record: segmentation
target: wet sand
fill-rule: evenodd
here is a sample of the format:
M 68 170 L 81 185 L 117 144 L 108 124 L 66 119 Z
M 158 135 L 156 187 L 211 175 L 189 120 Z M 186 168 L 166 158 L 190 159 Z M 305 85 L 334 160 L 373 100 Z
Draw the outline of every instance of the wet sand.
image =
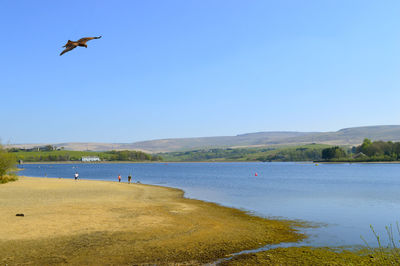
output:
M 52 264 L 99 265 L 112 264 L 117 265 L 148 264 L 201 264 L 211 262 L 235 252 L 283 242 L 292 242 L 300 240 L 306 237 L 293 230 L 294 221 L 270 220 L 252 216 L 240 210 L 220 206 L 216 204 L 184 198 L 181 190 L 156 186 L 100 181 L 22 177 L 18 181 L 0 185 L 0 264 L 22 264 L 45 265 Z M 16 213 L 23 213 L 25 217 L 17 217 Z
M 382 254 L 372 252 L 366 249 L 353 251 L 330 248 L 297 247 L 291 247 L 289 248 L 278 248 L 256 253 L 239 255 L 226 262 L 222 262 L 221 265 L 281 265 L 325 265 L 329 266 L 338 265 L 348 266 L 355 265 L 398 265 L 398 258 L 388 255 L 382 256 Z

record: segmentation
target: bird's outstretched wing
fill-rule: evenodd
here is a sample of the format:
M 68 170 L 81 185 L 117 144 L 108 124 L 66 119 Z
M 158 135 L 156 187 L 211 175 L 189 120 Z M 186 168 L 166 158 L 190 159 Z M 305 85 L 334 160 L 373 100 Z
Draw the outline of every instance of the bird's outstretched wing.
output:
M 77 42 L 85 44 L 86 42 L 94 39 L 99 39 L 103 36 L 98 36 L 100 37 L 87 37 L 79 39 Z
M 76 46 L 67 46 L 66 49 L 63 50 L 60 54 L 60 56 L 67 52 L 68 52 L 76 48 Z
M 73 42 L 69 40 L 68 41 L 64 46 L 61 47 L 66 47 L 74 45 L 73 44 Z

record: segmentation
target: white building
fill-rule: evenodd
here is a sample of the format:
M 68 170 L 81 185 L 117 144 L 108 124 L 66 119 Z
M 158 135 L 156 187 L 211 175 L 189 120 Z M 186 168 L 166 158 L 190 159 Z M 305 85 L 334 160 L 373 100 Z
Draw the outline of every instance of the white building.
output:
M 84 162 L 90 162 L 101 161 L 99 157 L 95 156 L 82 156 L 81 161 Z

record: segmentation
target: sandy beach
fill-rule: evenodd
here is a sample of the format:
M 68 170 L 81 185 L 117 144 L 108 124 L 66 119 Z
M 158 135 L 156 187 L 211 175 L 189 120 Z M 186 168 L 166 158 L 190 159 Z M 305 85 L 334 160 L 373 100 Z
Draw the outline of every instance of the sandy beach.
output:
M 270 220 L 252 216 L 240 210 L 220 206 L 216 204 L 184 198 L 182 190 L 139 184 L 131 184 L 112 182 L 63 179 L 21 177 L 18 181 L 0 185 L 0 263 L 10 265 L 21 264 L 44 265 L 53 264 L 98 265 L 112 264 L 117 265 L 148 264 L 201 264 L 211 262 L 229 256 L 231 253 L 277 243 L 297 241 L 305 237 L 293 229 L 294 222 L 277 220 Z M 24 217 L 15 216 L 23 212 Z

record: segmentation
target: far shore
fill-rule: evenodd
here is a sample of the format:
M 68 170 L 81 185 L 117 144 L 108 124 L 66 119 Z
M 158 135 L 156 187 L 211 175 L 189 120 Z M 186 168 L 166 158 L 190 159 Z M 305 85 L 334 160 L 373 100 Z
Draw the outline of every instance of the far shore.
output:
M 347 161 L 339 162 L 334 162 L 320 161 L 316 161 L 313 163 L 320 164 L 400 164 L 400 161 L 373 161 L 367 162 L 369 161 L 361 162 L 350 162 L 352 161 L 345 162 Z
M 272 220 L 250 215 L 243 211 L 197 200 L 184 198 L 182 190 L 142 184 L 132 184 L 104 181 L 97 181 L 49 178 L 20 177 L 18 181 L 0 185 L 0 263 L 8 265 L 20 264 L 51 265 L 62 264 L 89 265 L 173 264 L 198 265 L 212 262 L 236 252 L 284 242 L 294 242 L 304 239 L 305 235 L 299 233 L 294 227 L 302 225 L 294 221 Z M 23 218 L 15 214 L 24 214 Z
M 71 161 L 50 161 L 48 162 L 24 162 L 20 165 L 29 164 L 126 164 L 130 163 L 134 164 L 139 163 L 141 164 L 146 163 L 150 164 L 151 163 L 157 164 L 180 163 L 237 163 L 241 162 L 250 163 L 268 163 L 270 162 L 256 161 L 107 161 L 93 162 Z M 400 164 L 400 161 L 382 161 L 360 162 L 345 162 L 347 161 L 339 162 L 315 161 L 289 161 L 287 162 L 298 163 L 321 164 Z M 281 161 L 271 161 L 277 163 L 281 163 Z
M 119 163 L 123 164 L 130 163 L 162 163 L 164 162 L 156 161 L 107 161 L 91 162 L 73 161 L 40 161 L 38 162 L 24 162 L 21 164 L 19 165 L 30 164 L 102 164 L 109 163 L 107 164 L 113 163 L 117 164 Z
M 47 162 L 43 161 L 44 162 L 24 162 L 20 165 L 27 164 L 107 164 L 112 163 L 116 164 L 121 163 L 121 164 L 134 163 L 142 163 L 140 164 L 147 163 L 161 164 L 176 163 L 220 163 L 218 162 L 227 163 L 235 163 L 239 162 L 254 163 L 259 163 L 262 161 L 108 161 L 92 162 L 72 161 L 51 161 Z M 311 161 L 308 163 L 312 163 Z

